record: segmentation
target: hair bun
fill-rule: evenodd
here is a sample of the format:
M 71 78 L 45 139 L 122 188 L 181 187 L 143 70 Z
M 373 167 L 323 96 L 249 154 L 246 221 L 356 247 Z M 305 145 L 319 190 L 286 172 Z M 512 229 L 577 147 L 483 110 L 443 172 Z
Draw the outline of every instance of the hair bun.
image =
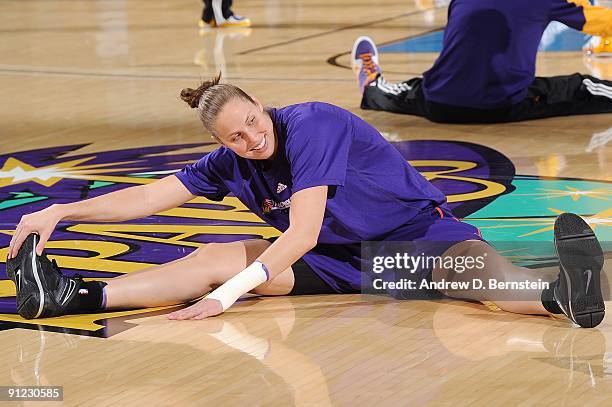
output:
M 197 108 L 201 97 L 203 92 L 198 89 L 186 88 L 181 90 L 180 96 L 182 100 L 186 102 L 191 108 Z
M 191 108 L 198 108 L 200 100 L 205 91 L 209 88 L 219 84 L 221 77 L 221 71 L 219 74 L 211 80 L 203 82 L 200 85 L 197 89 L 188 88 L 182 89 L 180 95 L 181 99 L 187 103 Z

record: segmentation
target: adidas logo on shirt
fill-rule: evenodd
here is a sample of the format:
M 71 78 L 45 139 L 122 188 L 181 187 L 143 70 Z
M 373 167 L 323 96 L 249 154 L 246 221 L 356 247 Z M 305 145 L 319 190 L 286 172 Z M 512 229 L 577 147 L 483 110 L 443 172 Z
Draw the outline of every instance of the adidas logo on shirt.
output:
M 275 192 L 280 193 L 283 191 L 287 188 L 287 186 L 281 183 L 278 183 L 277 187 L 277 191 Z

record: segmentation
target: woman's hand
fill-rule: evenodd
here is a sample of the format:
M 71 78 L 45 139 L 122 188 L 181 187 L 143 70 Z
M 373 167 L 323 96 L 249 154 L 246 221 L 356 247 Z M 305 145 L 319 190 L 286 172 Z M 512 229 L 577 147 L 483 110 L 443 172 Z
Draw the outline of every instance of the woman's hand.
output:
M 209 317 L 221 314 L 223 310 L 221 302 L 215 299 L 205 298 L 186 308 L 173 312 L 168 315 L 168 319 L 175 320 L 190 320 L 188 319 L 200 320 Z
M 16 256 L 23 242 L 30 233 L 37 233 L 39 236 L 39 241 L 36 247 L 37 254 L 41 255 L 45 245 L 55 228 L 57 224 L 62 218 L 58 205 L 52 205 L 46 209 L 22 216 L 21 220 L 17 226 L 10 243 L 8 257 L 10 259 Z

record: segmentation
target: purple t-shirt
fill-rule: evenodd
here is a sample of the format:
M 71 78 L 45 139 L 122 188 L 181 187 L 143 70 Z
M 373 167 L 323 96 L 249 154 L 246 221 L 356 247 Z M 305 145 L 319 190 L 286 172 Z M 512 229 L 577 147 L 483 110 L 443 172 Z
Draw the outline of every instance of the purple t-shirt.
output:
M 312 102 L 269 110 L 278 138 L 277 155 L 273 161 L 250 160 L 239 157 L 227 148 L 221 147 L 175 174 L 191 193 L 204 196 L 212 200 L 219 200 L 231 193 L 267 223 L 284 232 L 289 226 L 289 211 L 292 193 L 311 187 L 326 185 L 330 186 L 323 223 L 318 242 L 329 244 L 345 244 L 373 240 L 408 222 L 427 206 L 444 204 L 445 196 L 412 167 L 398 151 L 382 137 L 378 131 L 355 115 L 341 108 L 324 103 Z
M 212 200 L 219 200 L 231 193 L 268 224 L 284 232 L 289 226 L 289 212 L 292 194 L 305 188 L 327 185 L 329 190 L 322 227 L 318 239 L 318 244 L 339 244 L 348 245 L 377 240 L 409 222 L 427 207 L 444 205 L 446 197 L 410 165 L 395 147 L 387 142 L 376 129 L 348 111 L 329 104 L 313 102 L 269 110 L 278 140 L 277 154 L 274 160 L 250 160 L 239 157 L 227 148 L 221 147 L 175 174 L 191 193 L 204 196 Z M 340 292 L 359 288 L 359 250 L 352 247 L 343 259 L 331 259 L 325 255 L 309 252 L 303 258 L 322 279 Z

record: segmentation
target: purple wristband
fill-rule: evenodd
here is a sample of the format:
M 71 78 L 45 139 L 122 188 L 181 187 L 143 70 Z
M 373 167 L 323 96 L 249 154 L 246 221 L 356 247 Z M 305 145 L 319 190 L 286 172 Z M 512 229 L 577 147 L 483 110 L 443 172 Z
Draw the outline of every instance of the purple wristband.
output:
M 264 271 L 266 274 L 266 281 L 269 281 L 270 277 L 270 275 L 268 269 L 265 264 L 258 260 L 254 261 L 258 263 L 262 266 L 262 267 Z

